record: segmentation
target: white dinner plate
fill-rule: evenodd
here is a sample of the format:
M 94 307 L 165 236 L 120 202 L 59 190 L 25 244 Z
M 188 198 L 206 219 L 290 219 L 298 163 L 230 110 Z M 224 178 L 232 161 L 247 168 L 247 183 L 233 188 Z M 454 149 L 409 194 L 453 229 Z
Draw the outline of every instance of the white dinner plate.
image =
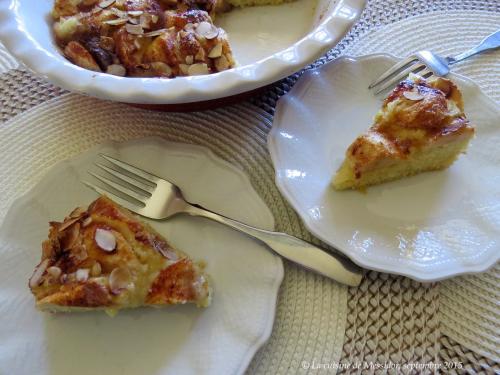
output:
M 397 58 L 386 55 L 372 55 L 359 58 L 342 58 L 304 74 L 288 94 L 281 98 L 277 106 L 272 129 L 268 142 L 276 173 L 276 181 L 279 189 L 299 214 L 310 231 L 318 237 L 340 250 L 361 266 L 371 269 L 404 275 L 423 281 L 432 281 L 460 274 L 484 271 L 500 258 L 500 113 L 494 102 L 484 95 L 475 83 L 458 75 L 450 75 L 463 92 L 466 112 L 477 131 L 466 154 L 461 156 L 451 167 L 443 171 L 425 173 L 412 177 L 371 187 L 364 194 L 357 191 L 335 192 L 330 185 L 330 180 L 342 162 L 346 149 L 358 135 L 367 130 L 381 105 L 382 98 L 375 98 L 367 88 L 368 84 L 394 63 Z
M 242 374 L 256 351 L 268 338 L 272 329 L 278 290 L 284 274 L 281 259 L 253 240 L 228 228 L 201 218 L 179 216 L 168 221 L 152 222 L 153 227 L 166 236 L 173 244 L 197 259 L 206 259 L 208 273 L 212 276 L 214 288 L 213 304 L 204 310 L 188 305 L 158 309 L 143 308 L 121 312 L 112 319 L 102 312 L 71 314 L 52 314 L 38 312 L 26 282 L 41 257 L 41 242 L 47 236 L 49 220 L 60 220 L 74 207 L 89 203 L 98 196 L 79 181 L 90 178 L 86 173 L 101 152 L 132 162 L 170 180 L 180 186 L 189 200 L 233 218 L 268 229 L 273 229 L 273 217 L 243 172 L 214 156 L 209 150 L 196 146 L 165 142 L 155 137 L 123 143 L 109 143 L 95 148 L 56 166 L 26 195 L 15 202 L 9 211 L 0 232 L 0 374 L 175 374 Z

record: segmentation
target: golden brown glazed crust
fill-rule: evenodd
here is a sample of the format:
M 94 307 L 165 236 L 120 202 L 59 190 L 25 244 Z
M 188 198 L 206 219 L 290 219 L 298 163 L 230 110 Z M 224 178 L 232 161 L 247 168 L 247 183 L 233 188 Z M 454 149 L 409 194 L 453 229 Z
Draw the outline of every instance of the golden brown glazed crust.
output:
M 145 305 L 163 305 L 190 302 L 206 305 L 209 292 L 208 282 L 200 267 L 189 259 L 187 255 L 174 248 L 162 237 L 151 228 L 138 220 L 131 213 L 117 205 L 108 198 L 103 196 L 91 203 L 88 209 L 76 209 L 62 222 L 50 222 L 49 238 L 42 243 L 42 259 L 30 280 L 30 288 L 36 299 L 38 307 L 42 309 L 55 310 L 57 306 L 84 308 L 111 308 L 115 309 Z M 111 245 L 98 237 L 104 233 L 108 241 L 111 237 Z
M 420 77 L 414 77 L 400 83 L 385 100 L 381 109 L 375 118 L 375 122 L 368 132 L 358 137 L 348 149 L 346 155 L 353 163 L 353 167 L 356 178 L 361 178 L 364 171 L 370 169 L 372 165 L 386 158 L 395 158 L 404 159 L 411 153 L 421 148 L 425 145 L 444 143 L 463 137 L 469 137 L 474 133 L 474 129 L 470 124 L 464 113 L 462 96 L 455 84 L 448 79 L 436 78 L 428 81 Z
M 75 64 L 86 69 L 119 75 L 169 78 L 180 76 L 215 73 L 231 68 L 235 64 L 226 34 L 223 30 L 215 26 L 212 21 L 216 11 L 223 9 L 224 5 L 221 0 L 187 0 L 183 1 L 147 0 L 119 0 L 103 5 L 107 1 L 81 0 L 56 0 L 53 11 L 55 39 L 67 58 Z

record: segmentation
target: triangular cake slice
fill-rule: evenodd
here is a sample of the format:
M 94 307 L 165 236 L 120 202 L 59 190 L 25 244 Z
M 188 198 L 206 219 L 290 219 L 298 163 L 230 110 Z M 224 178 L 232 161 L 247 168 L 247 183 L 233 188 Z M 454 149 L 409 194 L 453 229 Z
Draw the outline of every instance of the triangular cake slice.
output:
M 412 74 L 408 79 L 400 83 L 385 100 L 381 109 L 376 115 L 374 123 L 368 131 L 356 139 L 347 150 L 345 159 L 333 179 L 333 187 L 338 190 L 356 189 L 417 174 L 421 172 L 444 169 L 451 165 L 461 152 L 465 151 L 470 140 L 474 135 L 474 129 L 465 116 L 462 96 L 456 85 L 448 79 L 440 78 L 426 79 Z
M 71 311 L 104 310 L 112 315 L 119 309 L 143 306 L 158 306 L 189 303 L 194 303 L 200 307 L 209 306 L 211 299 L 211 288 L 202 263 L 196 263 L 180 250 L 174 248 L 159 234 L 146 224 L 105 196 L 101 196 L 86 209 L 77 208 L 62 222 L 50 222 L 49 239 L 44 241 L 42 259 L 29 281 L 30 288 L 36 299 L 36 306 L 42 311 Z

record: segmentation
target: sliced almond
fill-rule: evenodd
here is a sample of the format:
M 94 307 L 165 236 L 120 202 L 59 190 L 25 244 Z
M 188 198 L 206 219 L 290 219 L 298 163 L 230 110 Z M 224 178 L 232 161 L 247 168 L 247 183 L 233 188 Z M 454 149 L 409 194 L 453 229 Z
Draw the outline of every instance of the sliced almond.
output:
M 128 23 L 127 23 L 125 27 L 126 27 L 126 31 L 130 34 L 137 35 L 142 35 L 143 33 L 143 29 L 141 25 L 136 25 Z
M 218 72 L 223 71 L 229 68 L 229 62 L 225 56 L 223 55 L 216 59 L 215 58 L 214 64 Z
M 49 263 L 49 259 L 45 259 L 36 267 L 29 281 L 29 285 L 31 289 L 32 288 L 38 286 L 41 282 L 42 277 L 45 272 L 47 268 Z
M 86 248 L 84 244 L 77 244 L 79 245 L 73 247 L 71 250 L 71 257 L 78 263 L 83 261 L 88 258 L 88 254 Z
M 158 251 L 167 259 L 171 261 L 177 261 L 179 258 L 177 254 L 173 249 L 167 248 L 157 248 Z
M 194 30 L 195 28 L 194 24 L 192 23 L 188 23 L 184 26 L 184 30 L 189 31 Z
M 90 271 L 90 275 L 93 277 L 101 276 L 100 275 L 102 271 L 102 268 L 100 263 L 99 262 L 95 262 L 92 266 L 92 267 Z
M 149 32 L 142 34 L 143 37 L 151 37 L 158 36 L 168 31 L 169 30 L 162 28 L 164 29 L 160 29 Z
M 152 23 L 156 24 L 157 23 L 159 19 L 158 15 L 154 14 L 151 16 Z
M 146 13 L 144 14 L 142 14 L 139 19 L 139 23 L 143 28 L 150 29 L 151 27 L 152 17 L 150 14 Z
M 141 16 L 144 12 L 141 10 L 132 10 L 127 12 L 129 16 L 136 17 L 137 17 Z
M 88 280 L 89 274 L 90 269 L 78 269 L 76 272 L 76 280 L 79 282 L 84 282 Z
M 128 21 L 129 24 L 135 25 L 139 25 L 139 20 L 135 18 L 129 18 Z M 143 26 L 141 25 L 140 25 L 141 27 Z
M 106 73 L 111 74 L 116 76 L 120 76 L 122 77 L 126 75 L 126 70 L 124 66 L 119 64 L 111 64 L 113 65 L 109 65 L 106 71 Z
M 418 92 L 414 91 L 404 91 L 403 94 L 404 97 L 408 99 L 414 101 L 419 101 L 425 98 L 424 97 L 424 96 Z
M 196 32 L 207 39 L 213 39 L 217 37 L 219 33 L 219 29 L 214 25 L 206 21 L 201 21 L 196 28 Z
M 128 16 L 127 12 L 121 10 L 113 7 L 114 8 L 112 8 L 108 10 L 119 18 L 122 19 L 127 19 L 128 17 Z
M 115 250 L 116 246 L 116 239 L 112 232 L 108 230 L 97 228 L 94 237 L 95 241 L 99 247 L 103 250 L 107 252 L 111 252 Z
M 77 222 L 67 228 L 68 229 L 64 231 L 62 238 L 60 238 L 60 245 L 63 251 L 64 250 L 68 250 L 74 248 L 77 243 L 79 238 L 80 230 L 80 224 Z
M 152 63 L 151 64 L 152 68 L 154 69 L 159 73 L 164 76 L 171 76 L 172 72 L 172 70 L 168 64 L 161 62 L 154 62 Z
M 86 213 L 86 209 L 82 207 L 77 207 L 70 213 L 70 217 L 73 218 L 79 218 L 84 214 Z
M 118 25 L 122 25 L 126 23 L 127 23 L 128 19 L 124 18 L 117 18 L 119 19 L 108 20 L 103 22 L 103 23 L 114 26 Z
M 204 61 L 205 59 L 205 50 L 203 48 L 199 48 L 195 56 L 195 60 L 198 61 Z
M 128 268 L 124 267 L 118 267 L 113 269 L 109 276 L 109 286 L 113 294 L 117 294 L 126 289 L 133 287 L 132 276 Z
M 115 0 L 105 0 L 101 2 L 97 5 L 101 8 L 104 9 L 110 6 L 115 3 Z
M 199 75 L 209 74 L 209 70 L 207 64 L 201 63 L 195 63 L 197 64 L 189 65 L 188 70 L 188 75 L 192 76 Z
M 193 64 L 194 60 L 193 55 L 187 55 L 185 59 L 186 63 L 186 64 L 190 65 Z
M 187 75 L 188 75 L 188 72 L 189 66 L 185 64 L 179 64 L 179 68 L 182 74 Z
M 221 56 L 222 54 L 222 45 L 221 43 L 217 43 L 210 51 L 208 55 L 209 58 L 217 58 Z
M 74 217 L 72 218 L 67 219 L 59 226 L 58 231 L 61 232 L 62 232 L 72 225 L 80 219 L 79 217 Z
M 47 268 L 47 273 L 55 280 L 59 279 L 62 273 L 62 271 L 59 267 L 55 266 L 50 266 L 52 267 Z
M 92 217 L 88 216 L 90 217 L 85 218 L 82 223 L 81 226 L 83 227 L 87 227 L 92 221 Z

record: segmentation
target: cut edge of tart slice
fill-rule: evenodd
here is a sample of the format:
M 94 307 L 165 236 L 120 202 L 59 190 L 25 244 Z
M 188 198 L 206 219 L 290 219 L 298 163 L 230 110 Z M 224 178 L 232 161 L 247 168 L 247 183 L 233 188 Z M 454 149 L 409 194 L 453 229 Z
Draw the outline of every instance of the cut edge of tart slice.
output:
M 209 277 L 205 272 L 205 262 L 195 262 L 186 254 L 173 246 L 150 226 L 105 196 L 102 196 L 89 205 L 88 209 L 77 208 L 61 222 L 50 222 L 49 237 L 42 243 L 42 259 L 35 269 L 29 281 L 29 286 L 36 299 L 36 306 L 39 310 L 53 312 L 65 312 L 99 310 L 104 310 L 112 316 L 120 309 L 147 306 L 157 307 L 188 303 L 193 303 L 200 307 L 210 306 L 212 293 Z
M 455 84 L 449 80 L 441 77 L 427 80 L 417 75 L 410 75 L 409 79 L 400 83 L 385 100 L 381 109 L 376 115 L 374 123 L 368 131 L 357 138 L 348 148 L 343 162 L 332 180 L 332 185 L 336 190 L 359 189 L 428 171 L 439 170 L 449 167 L 467 147 L 475 132 L 474 128 L 466 117 L 461 93 Z

